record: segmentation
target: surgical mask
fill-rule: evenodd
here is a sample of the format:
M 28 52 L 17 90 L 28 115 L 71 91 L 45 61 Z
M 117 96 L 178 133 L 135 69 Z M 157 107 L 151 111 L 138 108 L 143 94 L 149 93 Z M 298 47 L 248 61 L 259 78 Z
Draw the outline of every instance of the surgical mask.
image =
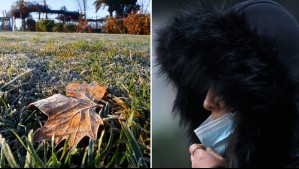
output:
M 197 136 L 201 142 L 205 147 L 209 147 L 211 148 L 218 153 L 223 156 L 225 152 L 228 143 L 228 139 L 231 134 L 232 134 L 234 129 L 233 120 L 233 115 L 232 113 L 228 113 L 223 116 L 214 120 L 213 120 L 211 116 L 207 119 L 196 129 L 194 131 Z

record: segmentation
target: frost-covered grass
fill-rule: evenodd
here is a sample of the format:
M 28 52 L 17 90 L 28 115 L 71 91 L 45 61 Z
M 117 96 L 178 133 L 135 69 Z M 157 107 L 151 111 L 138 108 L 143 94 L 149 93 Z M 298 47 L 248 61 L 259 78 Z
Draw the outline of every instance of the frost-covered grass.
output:
M 48 33 L 7 32 L 0 32 L 0 132 L 3 138 L 0 139 L 1 150 L 0 167 L 12 167 L 16 165 L 20 167 L 37 167 L 41 166 L 54 167 L 149 167 L 150 155 L 150 36 L 88 34 Z M 106 104 L 105 116 L 115 118 L 106 121 L 104 129 L 99 131 L 98 140 L 94 141 L 83 139 L 78 146 L 71 149 L 64 149 L 62 144 L 53 148 L 50 142 L 35 143 L 31 141 L 31 131 L 35 131 L 45 123 L 47 117 L 39 111 L 26 109 L 29 103 L 48 97 L 56 93 L 64 94 L 66 85 L 72 82 L 89 83 L 96 80 L 100 85 L 108 87 L 109 94 L 106 101 L 111 103 L 116 96 L 123 101 L 127 108 L 120 110 L 111 104 Z M 116 119 L 115 114 L 126 118 L 124 119 Z

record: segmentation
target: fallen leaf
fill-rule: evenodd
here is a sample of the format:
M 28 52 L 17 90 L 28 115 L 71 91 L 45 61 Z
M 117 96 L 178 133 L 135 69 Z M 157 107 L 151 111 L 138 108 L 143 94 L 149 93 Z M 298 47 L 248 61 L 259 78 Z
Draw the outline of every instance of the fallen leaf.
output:
M 56 94 L 48 98 L 40 100 L 30 104 L 28 107 L 30 109 L 37 107 L 45 114 L 48 116 L 48 119 L 44 126 L 39 129 L 35 132 L 33 137 L 34 141 L 51 140 L 52 135 L 55 135 L 55 141 L 56 145 L 70 136 L 69 147 L 73 146 L 77 142 L 78 142 L 85 136 L 90 137 L 95 140 L 97 136 L 99 125 L 103 125 L 103 122 L 100 116 L 96 111 L 96 108 L 104 106 L 96 102 L 103 98 L 106 92 L 106 87 L 100 87 L 95 81 L 89 85 L 85 83 L 81 85 L 78 83 L 73 83 L 69 84 L 66 88 L 66 97 L 60 94 Z
M 103 98 L 106 92 L 106 87 L 101 87 L 95 82 L 94 82 L 89 85 L 85 83 L 81 85 L 78 83 L 72 83 L 67 86 L 66 87 L 66 95 L 69 96 L 77 98 L 85 99 L 89 100 L 90 99 L 94 102 L 98 102 L 99 100 Z

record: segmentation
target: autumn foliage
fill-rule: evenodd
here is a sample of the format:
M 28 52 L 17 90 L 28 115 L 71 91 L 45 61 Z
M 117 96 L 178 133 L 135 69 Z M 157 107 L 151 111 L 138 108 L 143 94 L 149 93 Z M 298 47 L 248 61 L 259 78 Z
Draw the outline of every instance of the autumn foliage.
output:
M 100 116 L 95 109 L 98 107 L 104 107 L 100 104 L 96 104 L 103 98 L 106 92 L 106 87 L 101 87 L 95 82 L 94 82 L 90 84 L 85 83 L 81 85 L 78 83 L 73 83 L 69 84 L 66 88 L 66 97 L 60 94 L 56 94 L 48 98 L 40 100 L 30 104 L 28 108 L 32 109 L 37 107 L 45 114 L 49 117 L 45 125 L 34 133 L 34 140 L 37 141 L 47 140 L 51 140 L 52 135 L 55 135 L 55 143 L 57 144 L 63 140 L 67 139 L 70 135 L 69 147 L 72 147 L 75 143 L 79 141 L 85 136 L 93 138 L 94 140 L 97 139 L 97 134 L 99 126 L 104 124 Z
M 129 34 L 145 35 L 149 35 L 150 33 L 150 15 L 148 14 L 141 14 L 131 13 L 133 14 L 129 14 L 127 18 L 122 19 L 112 18 L 112 17 L 107 19 L 105 26 L 106 31 L 107 33 L 122 34 L 126 33 Z
M 80 18 L 76 29 L 76 32 L 85 33 L 91 33 L 92 31 L 92 29 L 90 25 L 89 25 L 87 20 L 85 19 Z
M 112 18 L 108 18 L 106 21 L 106 22 L 105 26 L 106 30 L 107 33 L 116 34 L 122 34 L 126 33 L 126 29 L 122 19 L 119 19 L 111 17 Z
M 147 35 L 151 34 L 150 33 L 150 16 L 149 14 L 143 15 L 145 14 L 141 14 L 131 13 L 133 14 L 129 14 L 128 17 L 124 19 L 124 25 L 125 25 L 127 29 L 127 33 L 130 34 Z
M 105 23 L 102 27 L 101 32 L 105 33 L 116 34 L 125 34 L 146 35 L 150 35 L 150 25 L 151 23 L 150 18 L 150 14 L 142 14 L 130 13 L 127 18 L 121 18 L 107 17 Z M 45 19 L 38 21 L 35 27 L 35 23 L 34 20 L 28 20 L 27 27 L 28 25 L 28 30 L 32 31 L 49 32 L 78 32 L 82 33 L 85 32 L 89 33 L 94 32 L 92 28 L 89 24 L 87 20 L 85 20 L 81 19 L 76 26 L 76 24 L 70 24 L 54 23 L 54 21 L 48 20 L 43 20 Z

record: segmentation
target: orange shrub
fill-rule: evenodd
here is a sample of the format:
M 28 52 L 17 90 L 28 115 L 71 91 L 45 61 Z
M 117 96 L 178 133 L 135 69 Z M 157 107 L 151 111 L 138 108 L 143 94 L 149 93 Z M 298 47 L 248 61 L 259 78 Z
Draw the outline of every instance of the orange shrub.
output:
M 126 33 L 126 28 L 124 24 L 123 25 L 123 20 L 121 19 L 114 18 L 110 17 L 112 18 L 107 19 L 105 24 L 106 32 L 107 33 L 120 34 L 122 34 Z
M 92 31 L 91 26 L 88 25 L 88 21 L 85 19 L 83 20 L 79 20 L 76 31 L 77 32 L 84 33 L 82 32 L 87 33 L 91 33 Z
M 133 14 L 129 14 L 128 17 L 124 19 L 124 24 L 127 29 L 127 32 L 130 34 L 147 35 L 151 34 L 150 33 L 150 15 L 148 14 L 141 14 L 131 13 Z

